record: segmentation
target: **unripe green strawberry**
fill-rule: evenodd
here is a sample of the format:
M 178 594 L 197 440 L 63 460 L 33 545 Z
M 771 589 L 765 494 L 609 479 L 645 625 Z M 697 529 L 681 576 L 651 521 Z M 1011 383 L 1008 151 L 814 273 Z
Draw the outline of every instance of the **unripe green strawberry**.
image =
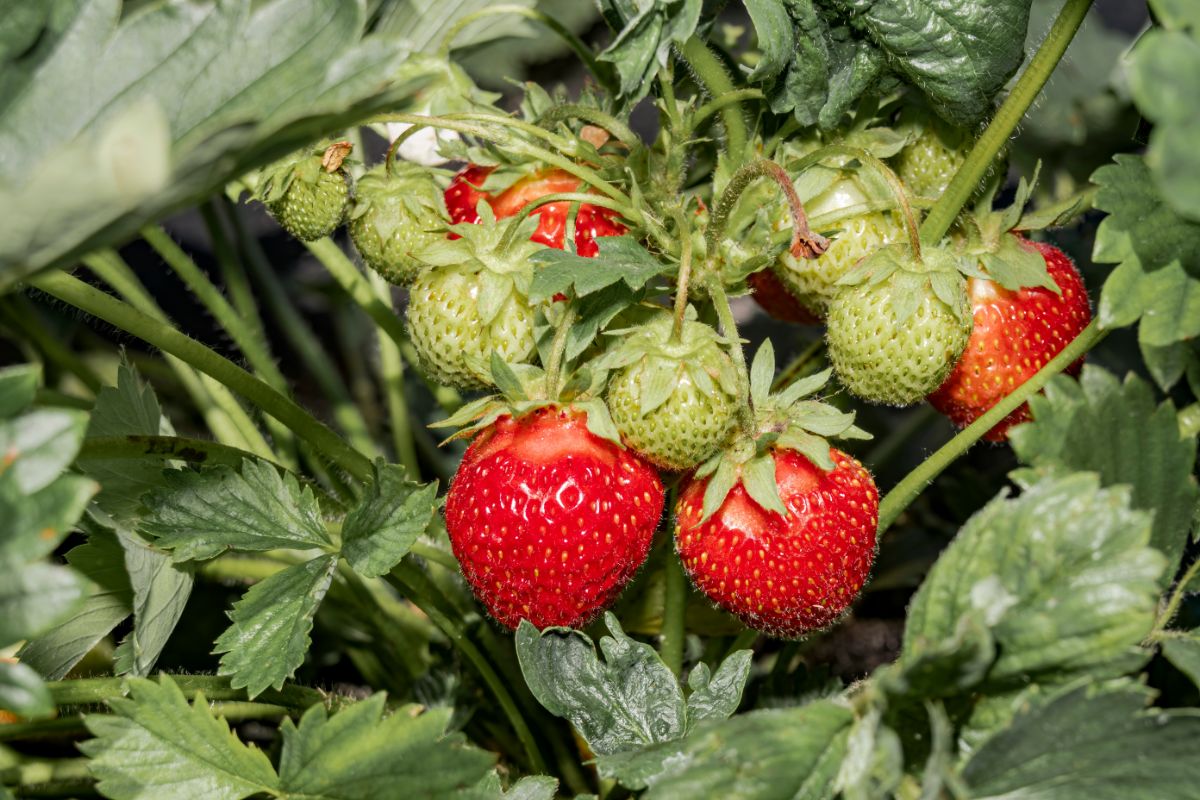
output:
M 826 319 L 828 352 L 840 381 L 851 393 L 871 402 L 902 406 L 917 402 L 941 385 L 963 352 L 973 328 L 965 277 L 958 270 L 959 257 L 948 251 L 935 248 L 927 250 L 922 264 L 915 264 L 906 256 L 907 245 L 894 245 L 876 254 L 843 280 L 848 288 L 833 299 Z
M 393 284 L 407 284 L 415 277 L 422 264 L 415 254 L 434 245 L 444 237 L 443 229 L 448 225 L 439 187 L 431 179 L 427 172 L 412 165 L 398 165 L 390 175 L 381 164 L 359 179 L 356 186 L 356 194 L 348 225 L 349 235 L 364 262 Z
M 941 196 L 955 174 L 965 161 L 971 145 L 970 138 L 945 126 L 930 126 L 924 128 L 895 158 L 896 172 L 911 193 L 919 197 L 936 198 Z
M 351 147 L 347 142 L 339 142 L 316 154 L 308 153 L 282 160 L 265 171 L 258 195 L 274 218 L 293 236 L 303 241 L 312 241 L 330 235 L 343 221 L 349 204 L 350 194 L 349 178 L 341 166 Z
M 427 373 L 438 382 L 465 389 L 485 388 L 492 385 L 491 358 L 493 351 L 507 364 L 527 363 L 535 354 L 535 306 L 527 299 L 532 270 L 529 256 L 545 247 L 519 235 L 504 251 L 498 247 L 505 227 L 496 223 L 489 210 L 484 210 L 486 218 L 477 225 L 466 223 L 452 228 L 461 237 L 454 240 L 441 239 L 419 256 L 428 266 L 420 272 L 410 288 L 406 317 L 412 342 Z M 532 231 L 537 219 L 529 219 L 526 226 Z
M 721 339 L 711 327 L 693 320 L 685 320 L 678 338 L 673 336 L 673 317 L 663 312 L 654 320 L 633 331 L 606 355 L 601 365 L 617 371 L 608 384 L 607 401 L 614 422 L 625 444 L 650 462 L 667 470 L 687 470 L 708 459 L 724 444 L 733 428 L 737 403 L 737 380 L 732 361 L 721 345 Z

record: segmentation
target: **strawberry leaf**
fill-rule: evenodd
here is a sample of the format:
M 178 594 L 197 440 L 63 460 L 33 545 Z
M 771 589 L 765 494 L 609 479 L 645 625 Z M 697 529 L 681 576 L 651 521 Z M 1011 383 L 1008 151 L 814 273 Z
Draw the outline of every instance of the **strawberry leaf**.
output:
M 30 718 L 51 716 L 57 710 L 52 696 L 40 677 L 28 664 L 0 661 L 0 709 Z
M 961 618 L 973 615 L 989 628 L 998 654 L 984 681 L 991 690 L 1015 689 L 1033 682 L 1063 682 L 1077 676 L 1117 676 L 1140 667 L 1152 655 L 1139 645 L 1153 627 L 1164 557 L 1148 546 L 1152 515 L 1130 508 L 1131 493 L 1126 486 L 1103 490 L 1094 474 L 1078 473 L 1040 480 L 1015 499 L 1000 495 L 971 518 L 932 569 L 911 604 L 903 642 L 905 659 L 955 637 Z
M 651 647 L 627 637 L 613 613 L 605 613 L 605 623 L 611 635 L 600 640 L 603 663 L 590 639 L 580 632 L 564 628 L 550 628 L 540 633 L 527 621 L 522 621 L 516 635 L 516 650 L 523 675 L 534 697 L 551 713 L 570 720 L 596 755 L 607 755 L 680 738 L 686 730 L 687 716 L 685 701 L 676 678 Z
M 155 549 L 130 530 L 118 527 L 115 532 L 123 552 L 123 560 L 132 590 L 132 607 L 134 626 L 115 651 L 114 671 L 120 675 L 146 676 L 150 674 L 168 640 L 182 617 L 193 587 L 193 572 L 191 566 L 175 564 L 168 553 Z
M 332 546 L 321 517 L 315 496 L 309 488 L 301 489 L 294 475 L 281 476 L 275 467 L 265 462 L 246 459 L 239 473 L 226 465 L 201 472 L 167 473 L 164 486 L 144 498 L 148 511 L 140 524 L 141 532 L 155 538 L 156 546 L 170 551 L 176 562 L 210 559 L 228 550 L 263 551 L 280 548 L 293 549 L 327 548 Z
M 688 677 L 688 685 L 691 692 L 687 699 L 688 721 L 689 731 L 693 730 L 702 722 L 723 720 L 732 716 L 740 704 L 746 683 L 749 677 L 753 659 L 753 650 L 739 650 L 726 657 L 714 675 L 703 661 L 695 665 Z
M 494 765 L 495 756 L 468 745 L 461 733 L 446 734 L 452 710 L 444 708 L 418 713 L 415 707 L 402 708 L 385 715 L 385 694 L 377 693 L 330 716 L 324 707 L 318 705 L 307 710 L 297 725 L 286 718 L 280 728 L 283 744 L 279 765 L 279 783 L 284 796 L 314 800 L 400 800 L 414 796 L 437 797 L 458 796 L 455 791 L 475 783 Z
M 276 794 L 280 783 L 265 753 L 240 742 L 224 720 L 214 718 L 203 695 L 198 692 L 190 707 L 177 685 L 165 674 L 157 682 L 144 679 L 129 680 L 130 697 L 109 699 L 114 715 L 89 714 L 84 721 L 94 737 L 79 746 L 92 759 L 90 769 L 104 795 L 115 800 L 148 800 L 168 793 L 179 800 L 239 800 L 261 793 Z
M 214 653 L 223 653 L 218 674 L 232 676 L 232 688 L 246 688 L 251 700 L 270 686 L 278 690 L 302 663 L 309 646 L 313 618 L 328 589 L 337 564 L 337 556 L 325 555 L 302 564 L 294 565 L 252 586 L 234 606 L 229 616 L 233 624 L 216 640 Z
M 668 63 L 673 46 L 682 44 L 693 34 L 699 22 L 702 5 L 701 0 L 660 0 L 648 3 L 625 0 L 603 0 L 599 4 L 602 15 L 616 33 L 611 43 L 599 56 L 599 60 L 613 65 L 618 76 L 620 94 L 632 105 L 647 95 L 657 69 Z
M 0 475 L 22 494 L 31 494 L 52 483 L 74 459 L 79 450 L 87 422 L 87 415 L 80 411 L 57 409 L 38 409 L 6 422 L 0 422 Z
M 1162 654 L 1167 660 L 1190 679 L 1196 686 L 1200 688 L 1200 636 L 1195 631 L 1184 636 L 1165 640 L 1162 644 Z
M 8 419 L 25 410 L 34 401 L 36 390 L 40 383 L 42 371 L 40 365 L 31 364 L 10 366 L 0 369 L 0 419 Z
M 409 480 L 405 467 L 398 465 L 385 465 L 380 462 L 375 465 L 375 477 L 359 504 L 347 514 L 342 531 L 343 542 L 342 554 L 357 573 L 369 578 L 379 577 L 390 571 L 405 555 L 430 524 L 436 507 L 437 480 L 422 485 Z
M 589 258 L 553 248 L 539 250 L 530 257 L 536 269 L 529 293 L 530 301 L 543 302 L 559 294 L 578 297 L 584 297 L 614 284 L 623 283 L 631 290 L 638 290 L 666 269 L 631 236 L 597 238 L 599 255 Z

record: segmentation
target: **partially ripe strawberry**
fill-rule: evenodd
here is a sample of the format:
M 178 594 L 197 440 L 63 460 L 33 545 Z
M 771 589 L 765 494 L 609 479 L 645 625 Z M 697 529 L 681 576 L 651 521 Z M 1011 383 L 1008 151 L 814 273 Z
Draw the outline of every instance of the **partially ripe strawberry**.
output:
M 491 615 L 507 628 L 515 628 L 523 618 L 538 627 L 557 626 L 581 627 L 614 601 L 646 557 L 661 514 L 664 497 L 663 487 L 654 469 L 631 452 L 589 431 L 584 413 L 570 407 L 543 407 L 516 419 L 506 415 L 481 431 L 467 450 L 446 497 L 446 523 L 453 550 L 472 589 Z
M 962 357 L 942 386 L 929 397 L 930 403 L 960 427 L 968 425 L 1040 370 L 1087 326 L 1092 316 L 1086 288 L 1077 268 L 1062 251 L 1052 245 L 1021 240 L 1023 246 L 1036 249 L 1044 258 L 1049 275 L 1058 286 L 1062 294 L 1038 286 L 1009 290 L 990 280 L 973 277 L 968 285 L 974 320 L 974 328 Z M 1028 404 L 1023 404 L 984 435 L 991 441 L 1005 441 L 1009 428 L 1030 418 Z M 1082 357 L 1066 370 L 1068 374 L 1077 374 L 1083 363 Z
M 775 480 L 786 514 L 766 510 L 754 501 L 741 483 L 736 484 L 710 519 L 702 520 L 703 498 L 710 479 L 688 480 L 681 489 L 677 506 L 676 548 L 691 580 L 716 604 L 739 617 L 747 626 L 780 637 L 793 638 L 829 625 L 845 611 L 864 586 L 875 555 L 879 495 L 871 477 L 859 462 L 839 450 L 829 448 L 835 468 L 825 473 L 797 451 L 777 448 L 774 452 Z
M 390 282 L 402 285 L 411 281 L 422 265 L 416 254 L 437 243 L 444 235 L 437 230 L 446 224 L 440 194 L 427 172 L 411 165 L 398 165 L 390 175 L 382 164 L 359 179 L 348 226 L 350 237 L 364 262 Z
M 336 143 L 320 153 L 289 157 L 268 168 L 264 172 L 258 195 L 274 218 L 291 234 L 302 241 L 313 241 L 329 235 L 344 221 L 350 198 L 349 177 L 341 166 L 349 150 L 349 143 Z
M 477 208 L 480 199 L 490 199 L 489 195 L 480 188 L 494 168 L 475 165 L 470 165 L 456 175 L 443 195 L 445 206 L 449 214 L 451 222 L 455 224 L 466 223 L 477 223 L 479 219 Z
M 480 389 L 492 385 L 491 358 L 494 351 L 507 364 L 527 363 L 536 352 L 535 325 L 536 309 L 527 296 L 533 272 L 529 257 L 542 246 L 527 240 L 518 240 L 504 250 L 499 247 L 504 231 L 486 211 L 488 218 L 477 225 L 464 224 L 455 227 L 462 237 L 453 241 L 440 240 L 435 247 L 420 252 L 420 259 L 429 265 L 418 274 L 410 289 L 406 317 L 411 340 L 428 375 L 440 383 L 466 389 Z
M 630 332 L 600 362 L 603 367 L 616 370 L 608 385 L 607 400 L 612 419 L 625 444 L 652 463 L 666 470 L 688 470 L 715 454 L 724 445 L 734 425 L 738 399 L 736 371 L 715 329 L 694 320 L 685 320 L 678 338 L 673 336 L 673 315 L 664 312 L 652 321 Z
M 747 283 L 751 290 L 751 295 L 759 305 L 772 317 L 781 321 L 799 324 L 817 324 L 821 321 L 792 293 L 775 272 L 772 267 L 752 274 L 747 279 Z
M 857 285 L 849 285 L 832 300 L 826 321 L 828 353 L 841 383 L 856 396 L 874 403 L 902 406 L 918 402 L 943 383 L 965 348 L 972 328 L 965 278 L 952 267 L 933 270 L 932 261 L 955 259 L 949 252 L 931 248 L 926 251 L 922 273 L 899 268 L 884 277 L 861 275 Z M 906 249 L 905 245 L 895 245 L 878 253 L 854 272 L 861 273 L 873 264 L 885 261 L 889 253 Z

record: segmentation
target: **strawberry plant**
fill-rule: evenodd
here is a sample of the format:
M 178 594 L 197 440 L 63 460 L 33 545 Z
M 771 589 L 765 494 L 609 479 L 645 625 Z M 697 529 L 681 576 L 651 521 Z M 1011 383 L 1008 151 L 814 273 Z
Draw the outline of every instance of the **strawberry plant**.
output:
M 1154 0 L 1121 21 L 1088 0 L 816 0 L 631 0 L 422 3 L 416 0 L 0 0 L 0 690 L 0 797 L 106 797 L 114 800 L 627 798 L 1200 799 L 1200 547 L 1200 483 L 1200 166 L 1194 145 L 1200 84 L 1200 17 L 1188 1 Z

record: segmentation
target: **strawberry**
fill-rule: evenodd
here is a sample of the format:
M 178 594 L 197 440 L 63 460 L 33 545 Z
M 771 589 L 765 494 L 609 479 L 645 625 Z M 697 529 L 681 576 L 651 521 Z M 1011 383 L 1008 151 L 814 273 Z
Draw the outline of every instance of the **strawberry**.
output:
M 908 258 L 908 245 L 892 245 L 874 254 L 841 282 L 846 289 L 832 299 L 826 321 L 828 353 L 841 383 L 854 394 L 871 402 L 902 406 L 915 403 L 941 385 L 964 350 L 971 332 L 970 308 L 959 256 L 943 248 L 927 249 L 922 263 Z
M 589 431 L 587 414 L 572 406 L 542 406 L 522 416 L 503 415 L 481 430 L 468 448 L 446 497 L 446 524 L 452 546 L 468 582 L 491 616 L 510 629 L 526 618 L 539 628 L 550 626 L 582 626 L 613 601 L 646 558 L 663 507 L 664 489 L 654 469 L 632 453 Z
M 974 320 L 974 327 L 963 356 L 943 384 L 928 398 L 931 404 L 961 427 L 968 425 L 1037 372 L 1087 326 L 1091 319 L 1091 310 L 1085 286 L 1076 267 L 1062 251 L 1051 245 L 1029 241 L 1018 235 L 1017 239 L 1025 249 L 1035 249 L 1044 258 L 1049 276 L 1059 288 L 1059 294 L 1039 285 L 1010 290 L 990 280 L 976 277 L 970 280 L 969 290 Z M 1030 418 L 1028 406 L 1023 404 L 984 435 L 991 441 L 1005 441 L 1009 428 Z M 1078 373 L 1083 362 L 1082 357 L 1067 369 L 1068 374 Z
M 489 195 L 480 188 L 494 168 L 474 165 L 470 165 L 456 175 L 444 193 L 444 202 L 452 223 L 477 223 L 479 219 L 477 208 L 480 199 L 490 199 Z
M 290 157 L 266 169 L 257 193 L 269 211 L 288 232 L 302 241 L 312 241 L 329 235 L 343 222 L 349 203 L 350 194 L 349 177 L 341 166 L 350 150 L 349 142 L 338 142 L 319 152 Z
M 765 269 L 748 276 L 747 281 L 753 298 L 770 316 L 781 321 L 799 324 L 818 324 L 820 321 L 796 296 L 792 294 L 773 269 Z
M 895 158 L 893 162 L 898 176 L 913 195 L 926 198 L 937 198 L 942 195 L 956 172 L 961 168 L 974 140 L 963 132 L 943 124 L 930 124 L 923 127 Z
M 491 205 L 497 218 L 516 216 L 525 206 L 547 195 L 580 191 L 581 180 L 560 169 L 550 169 L 532 173 L 521 178 L 507 188 L 493 195 L 479 188 L 495 168 L 472 165 L 458 174 L 444 194 L 445 202 L 453 222 L 478 222 L 477 205 L 482 198 Z M 617 236 L 627 232 L 615 212 L 583 202 L 576 215 L 574 240 L 578 254 L 588 258 L 599 253 L 595 240 L 598 236 Z M 532 214 L 539 220 L 532 240 L 562 250 L 570 203 L 556 202 L 541 207 Z
M 443 240 L 418 255 L 429 266 L 420 272 L 410 288 L 406 318 L 413 345 L 428 375 L 440 383 L 466 389 L 484 388 L 492 384 L 488 365 L 494 351 L 507 363 L 523 363 L 535 356 L 535 307 L 527 297 L 533 270 L 528 257 L 543 246 L 521 239 L 503 251 L 499 246 L 503 233 L 485 206 L 485 218 L 478 225 L 462 224 L 453 228 L 461 237 L 453 241 Z M 524 229 L 531 230 L 535 222 L 529 220 Z
M 835 467 L 826 473 L 794 449 L 774 449 L 774 480 L 786 513 L 766 510 L 738 482 L 710 518 L 703 520 L 701 511 L 710 479 L 691 479 L 682 486 L 676 510 L 675 544 L 686 571 L 694 584 L 719 606 L 739 617 L 747 626 L 780 637 L 797 637 L 835 622 L 862 589 L 874 559 L 879 496 L 872 478 L 859 462 L 833 447 L 828 451 Z
M 398 165 L 391 174 L 382 165 L 367 173 L 357 182 L 355 198 L 348 225 L 349 234 L 365 264 L 394 284 L 406 284 L 414 278 L 421 265 L 415 254 L 437 243 L 443 236 L 437 231 L 446 225 L 440 193 L 425 171 L 412 165 Z
M 737 377 L 733 364 L 714 328 L 693 320 L 685 320 L 678 338 L 673 334 L 673 315 L 663 312 L 651 321 L 631 331 L 599 362 L 601 367 L 618 370 L 608 384 L 607 399 L 610 412 L 624 443 L 650 462 L 667 470 L 687 470 L 710 457 L 722 446 L 732 430 L 738 401 Z

